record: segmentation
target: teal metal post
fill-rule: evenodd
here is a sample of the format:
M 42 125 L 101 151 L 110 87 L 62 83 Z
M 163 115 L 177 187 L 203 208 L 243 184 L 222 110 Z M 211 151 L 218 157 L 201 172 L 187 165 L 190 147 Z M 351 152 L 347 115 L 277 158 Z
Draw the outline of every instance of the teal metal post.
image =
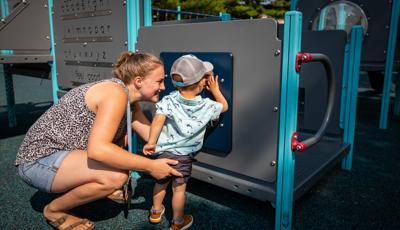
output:
M 52 10 L 53 6 L 53 2 L 52 0 L 48 0 L 48 10 L 50 29 L 50 33 L 51 49 L 51 53 L 53 60 L 53 61 L 49 63 L 51 67 L 51 76 L 52 90 L 53 102 L 57 104 L 59 97 L 58 99 L 57 93 L 59 89 L 57 77 L 56 59 L 55 52 L 54 32 L 53 20 L 53 16 L 52 18 L 53 12 Z
M 16 112 L 15 105 L 15 100 L 13 84 L 12 74 L 10 70 L 11 67 L 10 64 L 3 64 L 3 69 L 5 85 L 6 95 L 7 106 L 8 118 L 8 125 L 11 129 L 17 126 Z M 8 4 L 7 0 L 0 0 L 1 15 L 1 19 L 7 17 L 8 13 Z M 2 55 L 3 54 L 12 54 L 12 50 L 1 50 Z
M 292 134 L 296 131 L 297 125 L 297 106 L 298 100 L 299 74 L 295 71 L 296 63 L 296 54 L 300 52 L 301 44 L 301 34 L 302 16 L 301 12 L 292 11 L 285 13 L 284 36 L 283 45 L 281 87 L 281 96 L 279 133 L 278 152 L 277 184 L 276 189 L 276 203 L 275 230 L 286 229 L 291 229 L 292 217 L 293 195 L 295 161 L 295 154 L 291 148 L 291 144 Z
M 177 16 L 177 20 L 180 21 L 181 19 L 181 12 L 180 14 L 181 10 L 181 6 L 179 4 L 177 7 L 177 13 L 178 11 Z
M 139 28 L 140 28 L 140 7 L 139 0 L 128 0 L 126 5 L 127 9 L 127 16 L 128 46 L 128 50 L 131 51 L 136 52 L 136 46 Z M 145 0 L 143 5 L 144 25 L 149 27 L 151 24 L 151 0 Z M 128 145 L 128 151 L 134 153 L 138 152 L 138 138 L 136 134 L 131 132 L 131 129 L 128 129 L 128 143 L 133 143 L 130 145 Z M 131 177 L 138 179 L 141 177 L 139 173 L 135 171 L 131 171 Z M 130 105 L 128 101 L 127 111 L 130 111 Z M 130 113 L 127 114 L 130 116 Z
M 291 6 L 290 4 L 290 9 L 291 11 L 295 11 L 297 6 L 297 0 L 294 0 L 290 1 Z
M 350 144 L 350 151 L 342 161 L 342 168 L 346 170 L 351 170 L 352 166 L 353 153 L 354 145 L 354 139 L 356 119 L 356 113 L 359 79 L 360 69 L 361 55 L 363 35 L 363 30 L 362 26 L 357 25 L 352 27 L 351 35 L 351 39 L 348 44 L 349 48 L 349 52 L 345 54 L 348 56 L 346 59 L 348 63 L 344 65 L 346 66 L 345 73 L 347 81 L 347 90 L 346 111 L 344 121 L 344 143 Z
M 386 61 L 385 66 L 385 70 L 384 83 L 382 100 L 381 107 L 380 123 L 379 127 L 382 129 L 386 129 L 387 127 L 388 114 L 389 110 L 390 94 L 390 90 L 392 81 L 393 69 L 394 56 L 395 52 L 398 24 L 400 7 L 400 0 L 392 0 L 392 7 L 390 27 L 388 42 Z
M 326 8 L 323 8 L 320 13 L 319 21 L 318 26 L 318 30 L 324 30 L 325 26 L 325 19 L 324 21 L 326 13 Z
M 230 21 L 231 19 L 231 15 L 228 13 L 220 12 L 219 15 L 221 19 L 221 21 Z
M 144 0 L 144 26 L 151 26 L 152 24 L 152 7 L 151 0 Z

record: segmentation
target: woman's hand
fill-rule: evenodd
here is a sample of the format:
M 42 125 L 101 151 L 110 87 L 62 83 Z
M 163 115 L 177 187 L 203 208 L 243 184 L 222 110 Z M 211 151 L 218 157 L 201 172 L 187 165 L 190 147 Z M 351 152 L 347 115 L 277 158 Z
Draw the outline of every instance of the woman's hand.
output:
M 144 155 L 150 155 L 154 153 L 156 148 L 156 144 L 152 144 L 148 143 L 144 145 L 143 150 Z
M 170 166 L 170 165 L 174 165 L 178 164 L 178 161 L 170 159 L 164 158 L 160 159 L 153 160 L 153 162 L 149 171 L 149 174 L 156 179 L 162 179 L 172 175 L 180 177 L 183 177 L 183 175 L 179 172 Z

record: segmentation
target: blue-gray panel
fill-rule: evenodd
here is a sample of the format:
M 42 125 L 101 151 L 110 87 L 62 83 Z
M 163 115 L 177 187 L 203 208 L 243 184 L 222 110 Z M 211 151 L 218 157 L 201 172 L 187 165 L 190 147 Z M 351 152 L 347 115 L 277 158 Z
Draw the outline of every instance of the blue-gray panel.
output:
M 173 63 L 176 59 L 185 54 L 192 54 L 202 60 L 211 62 L 214 66 L 214 74 L 219 76 L 221 91 L 227 100 L 228 104 L 232 106 L 233 104 L 232 98 L 233 82 L 233 70 L 232 55 L 231 53 L 201 52 L 163 52 L 159 55 L 163 60 L 165 71 L 167 75 L 167 80 L 165 81 L 166 89 L 161 96 L 167 95 L 168 94 L 175 89 L 170 79 L 169 73 Z M 224 156 L 230 152 L 232 147 L 232 107 L 226 112 L 221 115 L 218 123 L 215 127 L 207 129 L 205 140 L 202 151 L 207 152 L 211 152 L 220 156 Z M 204 91 L 202 94 L 203 97 L 207 97 L 214 99 L 210 94 Z M 222 78 L 224 82 L 220 82 Z

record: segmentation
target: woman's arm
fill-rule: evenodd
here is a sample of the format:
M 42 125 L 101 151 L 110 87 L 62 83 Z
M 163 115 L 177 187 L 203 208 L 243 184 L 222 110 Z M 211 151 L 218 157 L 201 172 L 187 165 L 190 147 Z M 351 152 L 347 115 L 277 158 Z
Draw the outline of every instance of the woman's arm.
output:
M 140 103 L 135 103 L 134 108 L 135 108 L 133 112 L 132 110 L 132 128 L 143 140 L 147 142 L 149 137 L 150 132 L 150 128 L 151 124 L 150 122 L 144 114 L 139 104 Z
M 156 178 L 163 178 L 170 175 L 176 175 L 180 176 L 182 175 L 168 165 L 169 164 L 176 164 L 176 161 L 167 161 L 151 160 L 131 153 L 121 148 L 112 142 L 116 133 L 120 122 L 126 110 L 127 96 L 121 87 L 117 86 L 110 86 L 108 90 L 103 91 L 104 93 L 97 94 L 98 97 L 96 109 L 97 108 L 95 120 L 89 135 L 87 153 L 88 151 L 88 157 L 106 164 L 118 169 L 143 171 L 147 172 Z

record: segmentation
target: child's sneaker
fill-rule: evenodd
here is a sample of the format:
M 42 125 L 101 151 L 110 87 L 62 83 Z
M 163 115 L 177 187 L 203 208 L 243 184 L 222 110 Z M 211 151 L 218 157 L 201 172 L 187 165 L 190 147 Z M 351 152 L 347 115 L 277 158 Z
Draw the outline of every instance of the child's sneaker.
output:
M 150 222 L 155 224 L 161 222 L 162 217 L 165 211 L 165 207 L 163 205 L 161 209 L 162 210 L 157 210 L 153 209 L 153 206 L 152 209 L 150 211 L 150 219 L 149 217 Z
M 182 223 L 178 224 L 179 223 L 174 223 L 174 221 L 173 220 L 170 228 L 170 230 L 182 230 L 187 229 L 192 225 L 193 221 L 193 216 L 191 215 L 185 215 L 184 214 Z

